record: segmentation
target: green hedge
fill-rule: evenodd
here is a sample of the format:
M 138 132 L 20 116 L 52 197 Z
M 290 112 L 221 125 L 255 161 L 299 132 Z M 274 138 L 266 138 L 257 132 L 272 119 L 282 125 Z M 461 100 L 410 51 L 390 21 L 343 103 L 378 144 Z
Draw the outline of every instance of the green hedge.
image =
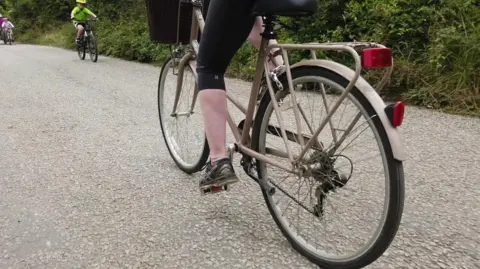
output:
M 479 116 L 480 60 L 478 43 L 480 39 L 480 11 L 476 0 L 319 0 L 318 15 L 300 20 L 283 19 L 289 26 L 296 22 L 302 27 L 292 30 L 283 29 L 280 33 L 280 40 L 284 42 L 373 41 L 382 43 L 392 48 L 395 59 L 395 69 L 392 79 L 383 94 L 387 98 L 401 98 L 413 104 Z M 89 7 L 103 19 L 94 25 L 99 42 L 100 52 L 107 55 L 145 62 L 162 62 L 169 54 L 168 47 L 152 43 L 149 39 L 146 21 L 144 0 L 89 0 Z M 73 0 L 5 0 L 0 7 L 9 12 L 17 26 L 17 36 L 26 41 L 68 47 L 73 45 L 73 28 L 68 21 L 69 12 L 73 7 Z M 229 73 L 242 78 L 251 78 L 254 70 L 256 50 L 247 42 L 236 55 L 231 65 Z M 348 59 L 331 54 L 319 54 L 319 56 L 333 58 L 349 65 Z M 293 59 L 298 60 L 308 54 L 295 54 Z M 368 77 L 375 77 L 377 73 L 371 73 Z

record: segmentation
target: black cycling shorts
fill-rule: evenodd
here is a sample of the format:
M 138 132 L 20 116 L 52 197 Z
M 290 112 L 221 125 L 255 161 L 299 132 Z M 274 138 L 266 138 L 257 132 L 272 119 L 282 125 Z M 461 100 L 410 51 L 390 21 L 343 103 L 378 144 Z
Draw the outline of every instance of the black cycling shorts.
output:
M 75 30 L 76 28 L 77 30 L 77 26 L 80 25 L 82 25 L 85 29 L 85 23 L 74 23 Z
M 206 17 L 204 30 L 201 37 L 199 51 L 197 59 L 197 64 L 198 82 L 199 90 L 208 89 L 220 89 L 225 90 L 224 74 L 234 55 L 246 40 L 252 28 L 255 21 L 255 17 L 252 13 L 254 0 L 211 0 L 209 5 L 208 12 Z

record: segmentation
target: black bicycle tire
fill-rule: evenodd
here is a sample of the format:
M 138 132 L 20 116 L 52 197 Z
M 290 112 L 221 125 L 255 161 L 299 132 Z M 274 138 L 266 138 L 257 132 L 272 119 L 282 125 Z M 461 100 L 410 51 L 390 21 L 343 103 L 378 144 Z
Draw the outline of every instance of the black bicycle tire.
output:
M 171 157 L 179 168 L 183 171 L 188 174 L 192 174 L 201 170 L 204 166 L 208 159 L 210 151 L 208 143 L 205 137 L 203 153 L 202 151 L 199 159 L 193 167 L 187 167 L 183 165 L 175 158 L 174 154 L 171 149 L 166 136 L 165 135 L 165 131 L 162 120 L 161 104 L 160 100 L 161 96 L 162 78 L 164 76 L 164 72 L 168 72 L 169 68 L 167 68 L 168 65 L 172 60 L 171 56 L 165 60 L 165 61 L 162 67 L 159 78 L 157 93 L 157 105 L 159 116 L 159 121 L 161 129 L 165 144 L 168 150 Z
M 394 239 L 398 230 L 402 218 L 404 203 L 404 183 L 403 166 L 402 162 L 395 160 L 393 154 L 387 135 L 382 123 L 378 117 L 371 117 L 375 127 L 379 133 L 381 140 L 387 159 L 390 184 L 390 198 L 386 220 L 381 232 L 377 240 L 366 253 L 356 259 L 344 262 L 340 262 L 322 259 L 310 252 L 293 239 L 287 231 L 282 225 L 275 213 L 266 192 L 262 190 L 265 201 L 270 212 L 275 222 L 283 234 L 292 245 L 294 249 L 311 261 L 322 268 L 329 269 L 334 269 L 338 268 L 347 269 L 362 268 L 376 261 L 386 250 Z M 344 87 L 348 85 L 348 80 L 337 74 L 321 67 L 301 67 L 292 70 L 292 79 L 304 76 L 320 76 L 335 82 Z M 252 132 L 252 147 L 255 151 L 259 151 L 259 141 L 262 123 L 271 98 L 269 94 L 265 94 L 261 101 L 256 115 Z M 351 93 L 359 102 L 370 116 L 376 114 L 372 106 L 358 89 L 354 86 Z M 285 89 L 289 89 L 286 82 L 286 76 L 285 74 L 278 78 L 282 83 Z M 257 166 L 259 170 L 262 169 L 261 162 L 257 160 Z M 263 175 L 262 171 L 258 171 L 258 175 Z
M 82 43 L 81 45 L 76 44 L 77 52 L 80 59 L 80 60 L 84 60 L 86 55 L 86 49 L 84 44 L 83 43 L 83 41 L 81 41 Z
M 89 52 L 90 58 L 92 62 L 97 62 L 98 58 L 98 55 L 97 42 L 94 36 L 93 37 L 93 33 L 91 33 L 89 37 L 89 41 L 88 44 L 89 48 Z M 94 46 L 95 52 L 95 54 L 92 58 L 91 47 L 92 41 Z

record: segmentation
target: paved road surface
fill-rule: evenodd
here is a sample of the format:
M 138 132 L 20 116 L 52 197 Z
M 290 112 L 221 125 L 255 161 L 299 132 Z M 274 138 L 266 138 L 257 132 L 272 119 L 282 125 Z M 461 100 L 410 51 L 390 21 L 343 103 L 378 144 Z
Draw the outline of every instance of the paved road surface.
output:
M 257 186 L 249 181 L 240 182 L 231 193 L 200 198 L 196 185 L 199 175 L 187 176 L 175 168 L 163 143 L 158 123 L 156 107 L 156 90 L 159 68 L 100 56 L 98 63 L 80 61 L 74 52 L 53 48 L 18 44 L 13 46 L 0 46 L 0 268 L 285 268 L 316 268 L 294 251 L 280 234 L 267 210 Z M 480 131 L 480 119 L 455 116 L 409 107 L 402 131 L 409 158 L 405 164 L 406 186 L 406 205 L 402 226 L 391 248 L 369 268 L 480 268 Z M 247 83 L 231 79 L 231 88 L 247 88 Z

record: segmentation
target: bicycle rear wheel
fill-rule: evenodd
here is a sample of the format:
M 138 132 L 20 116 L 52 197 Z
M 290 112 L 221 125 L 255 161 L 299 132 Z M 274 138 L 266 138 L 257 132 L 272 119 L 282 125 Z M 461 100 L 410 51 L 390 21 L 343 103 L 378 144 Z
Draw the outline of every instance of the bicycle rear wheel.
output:
M 90 58 L 92 62 L 96 62 L 98 59 L 97 46 L 97 42 L 94 36 L 93 37 L 93 33 L 90 33 L 89 36 L 88 46 Z
M 357 88 L 353 88 L 319 136 L 320 146 L 308 151 L 300 165 L 303 169 L 303 174 L 291 174 L 282 169 L 257 161 L 258 174 L 277 188 L 275 194 L 270 196 L 263 192 L 264 198 L 271 214 L 283 234 L 297 251 L 322 268 L 361 268 L 375 261 L 388 248 L 395 236 L 399 226 L 403 210 L 404 200 L 404 183 L 402 162 L 394 159 L 391 147 L 384 127 L 372 106 Z M 297 105 L 300 109 L 303 136 L 309 139 L 326 115 L 328 110 L 347 86 L 348 80 L 328 70 L 318 67 L 305 67 L 291 70 Z M 275 116 L 270 95 L 266 93 L 262 98 L 255 120 L 252 136 L 252 145 L 253 149 L 289 166 L 289 159 L 278 155 L 281 150 L 285 151 L 285 144 L 280 134 L 278 120 Z M 293 110 L 294 102 L 290 95 L 285 73 L 279 78 L 284 89 L 276 93 L 285 129 L 297 133 Z M 294 157 L 300 153 L 299 136 L 292 135 L 288 144 Z M 367 144 L 354 148 L 356 138 Z M 320 101 L 320 105 L 307 105 L 317 97 Z M 362 231 L 373 223 L 379 223 L 373 229 Z M 382 164 L 378 170 L 371 168 L 378 164 Z M 346 127 L 339 125 L 347 120 Z M 277 145 L 284 148 L 271 149 Z M 344 133 L 347 137 L 341 142 Z M 355 166 L 353 161 L 360 159 Z M 338 235 L 340 239 L 331 239 Z M 367 130 L 372 134 L 370 139 Z M 313 114 L 308 117 L 309 110 Z M 346 242 L 349 238 L 354 242 Z
M 198 92 L 195 78 L 191 69 L 188 65 L 185 67 L 182 79 L 183 80 L 181 91 L 178 95 L 178 104 L 174 111 L 174 104 L 177 92 L 178 69 L 175 65 L 180 59 L 173 60 L 169 57 L 163 65 L 159 80 L 158 93 L 158 107 L 160 124 L 165 143 L 170 154 L 174 161 L 181 170 L 189 174 L 194 173 L 202 169 L 208 159 L 209 149 L 207 141 L 204 133 L 203 120 L 198 100 L 194 99 L 194 95 Z M 196 103 L 192 110 L 192 102 Z

